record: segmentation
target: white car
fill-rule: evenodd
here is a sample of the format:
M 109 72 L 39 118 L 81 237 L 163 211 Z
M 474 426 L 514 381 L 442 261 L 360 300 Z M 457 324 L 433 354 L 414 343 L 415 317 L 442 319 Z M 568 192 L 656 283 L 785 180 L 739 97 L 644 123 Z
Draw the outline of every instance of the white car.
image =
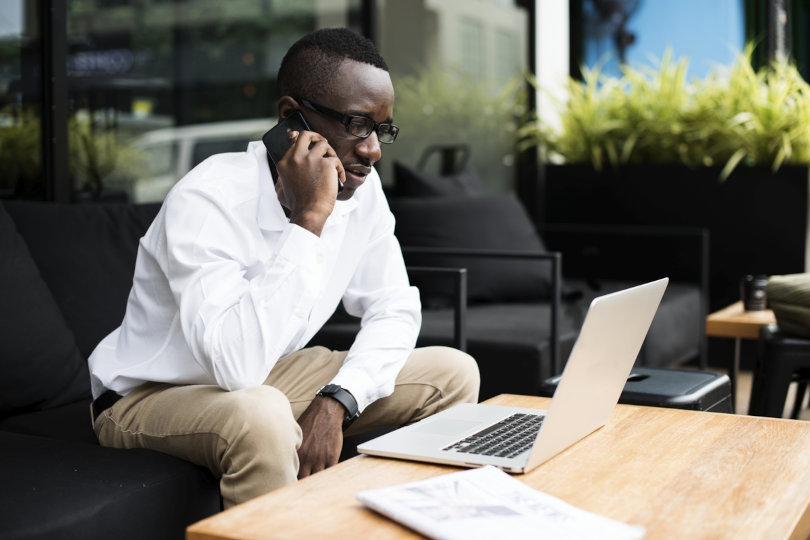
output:
M 252 120 L 234 121 L 192 125 L 174 128 L 163 128 L 148 132 L 136 139 L 133 146 L 141 157 L 138 177 L 134 179 L 131 188 L 131 195 L 133 202 L 161 202 L 172 186 L 192 168 L 211 155 L 224 152 L 244 151 L 250 141 L 261 139 L 262 135 L 278 122 L 274 117 Z

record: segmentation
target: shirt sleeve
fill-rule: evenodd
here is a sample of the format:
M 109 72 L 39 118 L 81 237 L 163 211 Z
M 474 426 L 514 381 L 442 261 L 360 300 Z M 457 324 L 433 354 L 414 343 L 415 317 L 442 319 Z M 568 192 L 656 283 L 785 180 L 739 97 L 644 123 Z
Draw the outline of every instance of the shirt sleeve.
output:
M 306 328 L 309 316 L 320 294 L 323 254 L 319 237 L 295 225 L 285 226 L 274 251 L 256 261 L 256 253 L 263 253 L 260 238 L 215 196 L 200 190 L 183 190 L 167 199 L 166 224 L 167 276 L 177 305 L 183 333 L 195 359 L 222 389 L 233 390 L 261 384 L 290 342 L 294 342 Z
M 347 312 L 361 318 L 361 328 L 352 345 L 343 366 L 332 381 L 350 391 L 357 401 L 360 411 L 373 402 L 392 393 L 396 377 L 414 348 L 421 324 L 421 307 L 418 290 L 410 286 L 400 246 L 394 234 L 394 218 L 386 208 L 382 221 L 374 228 L 378 232 L 371 241 L 360 265 L 343 297 L 343 302 Z

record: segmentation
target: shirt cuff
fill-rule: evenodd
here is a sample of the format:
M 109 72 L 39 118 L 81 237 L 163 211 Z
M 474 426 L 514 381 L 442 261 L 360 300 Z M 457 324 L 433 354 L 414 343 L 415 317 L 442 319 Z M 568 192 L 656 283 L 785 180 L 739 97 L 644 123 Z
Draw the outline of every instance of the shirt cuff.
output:
M 364 409 L 374 401 L 384 396 L 370 396 L 370 389 L 377 389 L 377 385 L 366 374 L 359 370 L 355 369 L 347 370 L 343 368 L 329 383 L 338 385 L 350 392 L 357 402 L 359 412 L 362 413 Z

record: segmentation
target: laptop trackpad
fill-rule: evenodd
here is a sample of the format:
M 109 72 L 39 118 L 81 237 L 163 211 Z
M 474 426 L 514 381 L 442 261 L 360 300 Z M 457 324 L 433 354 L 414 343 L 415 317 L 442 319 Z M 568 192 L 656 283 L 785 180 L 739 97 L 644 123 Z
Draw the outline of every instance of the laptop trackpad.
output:
M 415 431 L 421 433 L 428 433 L 444 435 L 448 435 L 465 433 L 481 425 L 481 423 L 476 421 L 468 421 L 452 419 L 438 419 L 431 422 L 420 422 L 414 425 Z

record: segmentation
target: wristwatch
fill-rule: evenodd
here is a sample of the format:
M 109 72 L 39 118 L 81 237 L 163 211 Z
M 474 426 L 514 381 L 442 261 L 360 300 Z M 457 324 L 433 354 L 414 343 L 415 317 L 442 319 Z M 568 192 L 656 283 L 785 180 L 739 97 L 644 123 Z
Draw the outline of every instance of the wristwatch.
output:
M 359 416 L 359 411 L 357 403 L 354 397 L 347 391 L 337 384 L 327 384 L 318 391 L 316 395 L 330 397 L 338 401 L 346 410 L 346 415 L 343 422 L 343 430 L 347 429 Z

